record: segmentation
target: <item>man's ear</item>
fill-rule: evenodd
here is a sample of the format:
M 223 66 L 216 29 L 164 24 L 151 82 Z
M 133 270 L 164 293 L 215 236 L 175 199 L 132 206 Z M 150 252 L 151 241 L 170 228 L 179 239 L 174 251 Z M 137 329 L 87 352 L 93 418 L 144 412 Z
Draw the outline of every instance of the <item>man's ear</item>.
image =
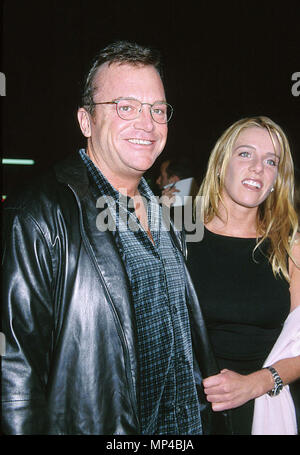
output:
M 82 132 L 85 137 L 89 138 L 91 135 L 91 121 L 89 113 L 83 108 L 79 108 L 77 112 L 77 116 L 80 127 Z

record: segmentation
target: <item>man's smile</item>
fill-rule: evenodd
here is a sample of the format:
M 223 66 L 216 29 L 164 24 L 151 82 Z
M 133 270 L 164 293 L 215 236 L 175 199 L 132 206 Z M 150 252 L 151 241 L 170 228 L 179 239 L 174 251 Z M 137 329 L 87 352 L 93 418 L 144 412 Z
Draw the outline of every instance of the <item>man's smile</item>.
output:
M 150 141 L 150 140 L 134 138 L 131 138 L 127 140 L 129 141 L 129 142 L 134 144 L 141 145 L 149 145 L 153 144 L 154 141 Z

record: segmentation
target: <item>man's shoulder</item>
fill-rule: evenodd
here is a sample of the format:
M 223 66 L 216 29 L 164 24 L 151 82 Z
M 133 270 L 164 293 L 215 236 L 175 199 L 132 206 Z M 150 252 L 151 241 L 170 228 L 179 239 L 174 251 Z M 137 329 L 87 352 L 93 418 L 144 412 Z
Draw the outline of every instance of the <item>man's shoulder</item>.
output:
M 71 182 L 76 188 L 76 182 L 78 182 L 78 186 L 82 185 L 82 180 L 78 168 L 81 165 L 76 156 L 71 156 L 56 164 L 39 176 L 37 176 L 30 182 L 18 188 L 3 202 L 3 210 L 12 210 L 21 213 L 41 214 L 45 212 L 45 208 L 49 212 L 59 205 L 69 205 L 74 198 L 74 195 L 69 187 Z M 81 171 L 83 174 L 84 168 Z
M 44 205 L 50 203 L 52 206 L 57 200 L 60 192 L 65 190 L 62 183 L 57 180 L 54 169 L 52 169 L 39 176 L 35 177 L 32 181 L 17 188 L 10 194 L 4 202 L 3 205 L 4 210 L 12 210 L 19 211 L 34 212 L 39 209 Z

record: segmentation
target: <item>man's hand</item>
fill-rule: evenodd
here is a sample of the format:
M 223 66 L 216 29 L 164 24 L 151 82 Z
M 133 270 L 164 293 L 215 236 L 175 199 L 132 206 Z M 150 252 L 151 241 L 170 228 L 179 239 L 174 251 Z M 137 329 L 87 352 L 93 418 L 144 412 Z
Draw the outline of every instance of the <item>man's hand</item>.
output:
M 175 193 L 180 191 L 175 187 L 175 182 L 173 185 L 163 189 L 161 196 L 161 202 L 165 205 L 169 207 L 175 203 L 176 199 L 176 195 Z

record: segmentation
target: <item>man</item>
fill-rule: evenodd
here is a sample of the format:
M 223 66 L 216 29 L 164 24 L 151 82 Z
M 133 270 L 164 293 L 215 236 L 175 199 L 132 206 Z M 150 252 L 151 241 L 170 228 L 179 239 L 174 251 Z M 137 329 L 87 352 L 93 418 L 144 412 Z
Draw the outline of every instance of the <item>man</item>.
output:
M 196 384 L 197 362 L 193 359 L 187 303 L 193 312 L 199 362 L 203 360 L 206 377 L 215 369 L 196 304 L 186 302 L 186 288 L 192 293 L 192 287 L 186 283 L 183 260 L 178 236 L 164 229 L 159 206 L 142 176 L 163 150 L 167 136 L 167 123 L 171 115 L 171 107 L 166 105 L 164 88 L 159 71 L 160 66 L 157 54 L 149 49 L 127 42 L 119 42 L 106 47 L 98 56 L 87 78 L 82 105 L 78 112 L 80 128 L 87 141 L 87 147 L 60 164 L 37 184 L 28 189 L 20 199 L 6 206 L 6 244 L 4 249 L 5 295 L 3 331 L 6 337 L 7 348 L 2 367 L 3 432 L 12 434 L 202 434 L 202 426 Z M 106 225 L 100 218 L 104 211 L 114 223 Z M 135 229 L 124 228 L 124 219 L 131 222 Z
M 161 164 L 159 169 L 160 171 L 160 173 L 156 180 L 156 184 L 160 190 L 163 190 L 164 187 L 169 184 L 169 176 L 167 172 L 167 169 L 170 163 L 170 160 L 164 160 Z
M 165 160 L 161 163 L 160 172 L 155 184 L 159 187 L 161 195 L 160 200 L 164 207 L 164 211 L 169 210 L 169 216 L 178 230 L 184 230 L 186 233 L 186 241 L 192 241 L 201 240 L 203 235 L 203 222 L 195 219 L 194 207 L 195 199 L 199 189 L 193 174 L 193 169 L 190 160 L 186 158 L 179 157 L 171 160 Z
M 164 196 L 163 200 L 164 204 L 171 205 L 175 202 L 175 205 L 184 205 L 193 199 L 196 195 L 198 191 L 198 187 L 196 181 L 193 176 L 193 171 L 191 162 L 185 158 L 178 158 L 171 160 L 166 160 L 161 163 L 160 169 L 160 173 L 156 181 L 157 185 L 161 191 L 161 196 Z M 191 196 L 191 198 L 186 201 L 184 200 L 184 196 Z
M 193 175 L 194 169 L 193 171 L 192 165 L 188 159 L 182 158 L 171 160 L 164 160 L 161 164 L 160 169 L 160 173 L 156 181 L 156 183 L 160 190 L 163 190 L 166 185 L 174 184 L 179 181 L 183 179 L 191 178 Z

